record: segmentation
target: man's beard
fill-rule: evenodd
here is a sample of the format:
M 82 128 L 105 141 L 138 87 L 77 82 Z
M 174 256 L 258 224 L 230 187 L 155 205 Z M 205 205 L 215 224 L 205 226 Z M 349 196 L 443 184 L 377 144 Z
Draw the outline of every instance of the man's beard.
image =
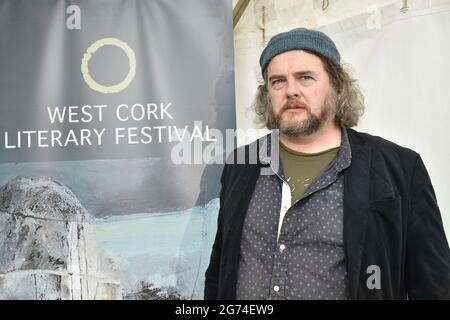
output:
M 307 105 L 295 99 L 289 100 L 277 114 L 274 114 L 273 107 L 269 107 L 269 122 L 273 124 L 273 128 L 279 129 L 281 133 L 289 137 L 297 137 L 310 135 L 318 131 L 330 119 L 334 119 L 336 112 L 336 99 L 334 93 L 330 93 L 325 100 L 319 111 L 320 111 L 319 115 L 313 114 Z M 304 112 L 306 113 L 306 119 L 299 121 L 295 120 L 296 115 L 294 112 L 291 119 L 282 118 L 284 112 L 288 109 L 293 107 L 299 107 L 304 108 Z

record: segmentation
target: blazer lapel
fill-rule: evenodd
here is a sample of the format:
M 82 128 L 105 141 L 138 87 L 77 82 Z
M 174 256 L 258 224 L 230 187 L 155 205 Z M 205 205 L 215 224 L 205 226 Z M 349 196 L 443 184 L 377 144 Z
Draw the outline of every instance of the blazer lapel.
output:
M 370 191 L 370 165 L 371 151 L 370 147 L 364 145 L 360 138 L 356 136 L 356 132 L 352 130 L 347 130 L 352 154 L 351 165 L 346 170 L 344 174 L 344 244 L 347 267 L 348 287 L 350 299 L 356 299 L 360 276 L 361 268 L 361 264 L 366 232 L 367 216 L 369 211 L 370 199 L 369 193 Z

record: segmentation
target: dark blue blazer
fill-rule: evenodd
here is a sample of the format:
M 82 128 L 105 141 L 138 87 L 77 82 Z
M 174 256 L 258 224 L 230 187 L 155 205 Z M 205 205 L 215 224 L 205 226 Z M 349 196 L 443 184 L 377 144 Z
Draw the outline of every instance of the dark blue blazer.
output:
M 348 134 L 352 155 L 351 165 L 344 172 L 344 246 L 347 270 L 347 279 L 350 299 L 450 299 L 450 253 L 434 191 L 429 176 L 422 160 L 417 153 L 381 138 L 346 128 Z M 240 242 L 244 220 L 250 200 L 263 163 L 247 164 L 226 164 L 222 172 L 218 227 L 208 269 L 205 274 L 205 299 L 235 299 L 240 250 Z M 369 267 L 373 265 L 379 266 L 381 287 L 375 289 L 367 283 L 373 271 Z

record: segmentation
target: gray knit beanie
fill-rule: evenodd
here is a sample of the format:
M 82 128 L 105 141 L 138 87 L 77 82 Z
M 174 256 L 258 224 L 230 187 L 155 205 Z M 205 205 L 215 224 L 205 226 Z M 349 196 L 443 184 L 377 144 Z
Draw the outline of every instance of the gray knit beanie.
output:
M 290 31 L 278 34 L 271 38 L 266 47 L 261 54 L 259 62 L 263 76 L 266 68 L 273 57 L 279 54 L 287 51 L 299 49 L 299 50 L 303 49 L 320 54 L 340 66 L 340 55 L 333 41 L 328 36 L 321 32 L 304 28 L 297 28 Z

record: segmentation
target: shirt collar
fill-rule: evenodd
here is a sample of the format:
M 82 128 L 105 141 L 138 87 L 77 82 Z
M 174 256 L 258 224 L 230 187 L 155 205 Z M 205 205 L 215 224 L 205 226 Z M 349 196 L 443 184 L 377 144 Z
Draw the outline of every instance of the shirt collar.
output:
M 270 165 L 276 174 L 279 172 L 280 165 L 279 154 L 279 130 L 274 128 L 271 133 L 261 138 L 260 141 L 259 159 L 262 165 Z M 346 128 L 343 126 L 341 126 L 341 141 L 340 148 L 336 156 L 333 161 L 335 165 L 336 172 L 339 172 L 350 166 L 351 160 L 351 149 Z M 274 145 L 274 148 L 271 147 Z
M 341 143 L 340 148 L 334 160 L 335 164 L 335 168 L 336 172 L 339 172 L 350 166 L 352 154 L 351 153 L 351 149 L 346 128 L 343 126 L 341 126 Z

